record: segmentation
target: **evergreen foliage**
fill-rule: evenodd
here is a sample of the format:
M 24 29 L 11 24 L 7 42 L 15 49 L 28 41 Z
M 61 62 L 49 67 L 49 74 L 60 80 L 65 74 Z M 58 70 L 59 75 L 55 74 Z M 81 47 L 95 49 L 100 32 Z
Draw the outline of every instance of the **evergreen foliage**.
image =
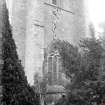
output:
M 105 68 L 103 68 L 103 64 L 105 64 L 105 51 L 102 45 L 103 45 L 100 39 L 96 39 L 92 34 L 92 37 L 90 38 L 83 39 L 80 43 L 81 52 L 80 52 L 72 45 L 67 42 L 62 43 L 59 51 L 61 51 L 60 53 L 62 57 L 63 62 L 64 70 L 67 76 L 71 79 L 71 83 L 66 86 L 68 87 L 66 87 L 68 91 L 67 96 L 66 103 L 64 102 L 63 101 L 62 105 L 93 105 L 93 104 L 97 105 L 101 105 L 105 104 Z M 56 105 L 60 103 L 60 105 L 61 105 L 61 101 L 59 100 L 57 104 L 56 102 Z M 91 33 L 93 34 L 93 32 Z M 63 104 L 64 103 L 66 104 Z
M 103 69 L 102 68 L 102 59 L 105 58 L 104 52 L 105 52 L 103 47 L 102 46 L 101 42 L 93 37 L 91 38 L 85 39 L 82 41 L 81 42 L 81 46 L 83 50 L 83 55 L 81 57 L 80 65 L 78 69 L 78 75 L 77 73 L 75 74 L 74 72 L 74 78 L 72 78 L 72 81 L 68 89 L 71 91 L 68 95 L 68 98 L 67 105 L 73 104 L 78 105 L 93 105 L 93 103 L 97 105 L 100 105 L 105 104 L 105 80 L 103 79 L 105 76 L 105 70 Z
M 2 55 L 4 63 L 3 65 L 2 76 L 3 93 L 3 97 L 2 101 L 3 105 L 39 105 L 39 103 L 37 103 L 37 97 L 34 96 L 36 96 L 33 90 L 29 85 L 22 66 L 17 54 L 16 47 L 14 40 L 13 40 L 11 27 L 9 21 L 8 11 L 6 7 L 6 5 L 4 5 L 3 10 L 3 26 L 2 33 L 3 37 L 2 39 L 3 43 L 2 48 Z

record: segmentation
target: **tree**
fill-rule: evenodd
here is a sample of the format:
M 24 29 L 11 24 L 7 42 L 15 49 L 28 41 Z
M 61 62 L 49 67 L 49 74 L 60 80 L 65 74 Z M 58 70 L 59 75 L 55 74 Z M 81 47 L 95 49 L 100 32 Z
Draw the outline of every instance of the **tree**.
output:
M 105 79 L 104 81 L 105 75 L 105 71 L 102 67 L 104 61 L 101 59 L 105 58 L 105 51 L 102 45 L 102 43 L 100 39 L 96 39 L 94 36 L 94 33 L 91 29 L 92 33 L 92 37 L 90 38 L 83 39 L 80 43 L 80 51 L 75 47 L 69 43 L 64 41 L 63 42 L 59 41 L 55 44 L 55 48 L 56 46 L 59 50 L 62 60 L 65 73 L 70 79 L 71 77 L 71 82 L 72 83 L 68 84 L 67 88 L 69 92 L 68 95 L 67 93 L 68 99 L 66 100 L 66 104 L 68 105 L 72 104 L 79 105 L 91 105 L 94 103 L 96 103 L 98 105 L 104 103 L 105 97 L 105 89 L 104 91 L 105 85 Z
M 69 91 L 68 95 L 67 93 L 68 99 L 66 102 L 67 105 L 73 104 L 78 105 L 91 105 L 94 103 L 96 103 L 98 105 L 104 103 L 105 97 L 105 89 L 104 91 L 105 85 L 105 79 L 104 81 L 105 75 L 105 71 L 103 67 L 102 67 L 105 62 L 105 60 L 102 59 L 105 58 L 105 51 L 103 47 L 102 43 L 100 39 L 96 39 L 95 37 L 94 28 L 91 24 L 90 27 L 91 38 L 87 38 L 80 41 L 80 51 L 75 47 L 67 42 L 60 43 L 60 47 L 61 46 L 59 49 L 60 53 L 62 56 L 63 65 L 65 69 L 66 72 L 65 72 L 68 77 L 71 78 L 71 82 L 67 87 L 67 88 Z
M 91 96 L 91 101 L 95 101 L 98 105 L 101 104 L 105 96 L 104 90 L 105 86 L 105 80 L 102 78 L 104 77 L 102 67 L 101 60 L 102 62 L 103 57 L 105 57 L 105 55 L 103 55 L 105 51 L 100 40 L 99 39 L 91 38 L 92 39 L 88 39 L 83 42 L 84 46 L 81 47 L 85 47 L 83 48 L 88 50 L 85 50 L 86 59 L 88 63 L 87 68 L 89 68 L 85 71 L 86 73 L 87 74 L 83 76 L 85 76 L 85 84 L 88 89 L 90 88 L 92 90 L 88 92 L 88 94 L 92 93 Z
M 81 62 L 80 66 L 78 67 L 80 67 L 78 73 L 79 74 L 74 75 L 73 81 L 72 82 L 70 86 L 71 93 L 68 96 L 69 103 L 75 103 L 75 105 L 77 105 L 81 103 L 81 105 L 83 104 L 84 105 L 92 105 L 92 103 L 96 103 L 98 105 L 103 103 L 105 98 L 105 89 L 104 91 L 105 85 L 105 80 L 103 79 L 104 75 L 102 75 L 103 71 L 101 69 L 102 66 L 101 61 L 103 57 L 104 52 L 105 52 L 99 39 L 98 40 L 94 37 L 90 38 L 88 38 L 83 40 L 82 42 L 81 40 L 81 45 L 83 52 L 81 57 L 82 57 L 80 62 Z
M 17 54 L 16 47 L 14 40 L 13 40 L 11 27 L 9 23 L 8 11 L 6 7 L 6 3 L 4 6 L 3 4 L 3 25 L 2 34 L 3 38 L 1 39 L 3 39 L 2 52 L 3 61 L 4 61 L 2 72 L 2 77 L 3 93 L 3 97 L 2 101 L 4 105 L 38 105 L 38 103 L 36 103 L 37 97 L 35 97 L 35 94 L 33 90 L 29 85 L 22 66 Z

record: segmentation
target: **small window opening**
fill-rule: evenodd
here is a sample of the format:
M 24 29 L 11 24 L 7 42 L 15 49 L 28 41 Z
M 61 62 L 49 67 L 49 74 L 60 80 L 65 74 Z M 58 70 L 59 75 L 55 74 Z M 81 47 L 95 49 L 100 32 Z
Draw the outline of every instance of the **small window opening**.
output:
M 57 4 L 57 0 L 52 0 L 52 4 L 56 5 Z

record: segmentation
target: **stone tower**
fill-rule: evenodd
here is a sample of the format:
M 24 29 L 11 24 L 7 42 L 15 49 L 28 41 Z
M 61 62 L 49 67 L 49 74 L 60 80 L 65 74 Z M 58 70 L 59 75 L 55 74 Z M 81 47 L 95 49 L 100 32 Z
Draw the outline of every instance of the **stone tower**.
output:
M 10 12 L 10 18 L 13 31 L 13 36 L 17 46 L 17 51 L 20 59 L 21 59 L 23 65 L 24 67 L 25 57 L 24 59 L 25 51 L 25 43 L 26 31 L 26 27 L 27 21 L 26 23 L 27 11 L 27 6 L 26 8 L 27 1 L 25 0 L 12 0 L 12 6 Z
M 42 74 L 42 66 L 44 58 L 44 49 L 45 49 L 50 45 L 54 38 L 55 39 L 65 40 L 75 45 L 78 45 L 78 43 L 81 38 L 86 36 L 87 26 L 85 14 L 84 3 L 85 0 L 45 0 L 47 1 L 43 0 L 16 0 L 13 2 L 12 21 L 12 25 L 13 29 L 14 37 L 15 40 L 17 45 L 18 51 L 20 58 L 22 61 L 25 68 L 26 73 L 31 84 L 32 82 L 33 84 L 33 76 L 32 76 L 35 72 L 39 72 L 41 76 Z
M 26 49 L 25 62 L 25 66 L 26 72 L 27 70 L 29 75 L 30 73 L 29 79 L 30 77 L 32 78 L 30 71 L 31 69 L 33 73 L 34 72 L 39 72 L 41 75 L 42 71 L 42 66 L 44 58 L 44 49 L 48 48 L 53 41 L 54 39 L 58 39 L 67 41 L 75 45 L 77 45 L 80 39 L 86 35 L 86 23 L 84 11 L 84 0 L 81 0 L 81 2 L 78 0 L 45 0 L 47 1 L 41 0 L 28 0 L 27 12 L 27 18 L 26 39 Z

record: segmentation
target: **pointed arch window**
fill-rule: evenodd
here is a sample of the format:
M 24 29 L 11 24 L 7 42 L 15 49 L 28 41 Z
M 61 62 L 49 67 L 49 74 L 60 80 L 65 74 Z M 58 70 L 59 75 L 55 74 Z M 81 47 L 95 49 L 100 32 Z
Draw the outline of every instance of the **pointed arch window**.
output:
M 59 65 L 59 60 L 60 56 L 58 52 L 59 51 L 55 51 L 55 52 L 50 54 L 47 58 L 47 72 L 49 73 L 50 77 L 49 79 L 48 77 L 48 80 L 50 84 L 54 84 L 58 81 L 59 77 L 60 68 Z

